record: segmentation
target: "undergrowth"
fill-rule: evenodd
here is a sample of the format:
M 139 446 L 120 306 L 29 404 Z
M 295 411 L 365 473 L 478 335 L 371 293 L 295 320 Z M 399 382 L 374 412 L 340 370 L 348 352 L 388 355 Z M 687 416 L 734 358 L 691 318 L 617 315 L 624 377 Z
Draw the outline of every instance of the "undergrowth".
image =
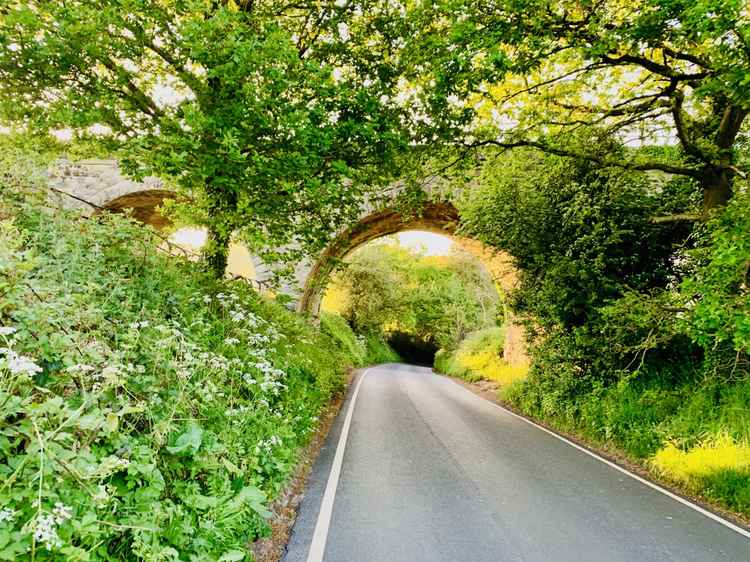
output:
M 354 361 L 354 366 L 362 366 L 382 363 L 397 362 L 401 359 L 396 352 L 388 345 L 380 334 L 355 334 L 344 318 L 337 314 L 329 312 L 322 312 L 320 316 L 321 330 L 335 340 L 341 348 L 345 350 Z
M 5 173 L 0 194 L 0 560 L 149 560 L 232 561 L 249 559 L 248 543 L 268 533 L 268 506 L 292 472 L 297 452 L 315 429 L 320 409 L 343 387 L 346 365 L 366 363 L 368 349 L 341 325 L 335 337 L 317 330 L 311 323 L 259 295 L 243 282 L 218 281 L 200 271 L 199 266 L 159 252 L 157 235 L 123 216 L 101 215 L 89 219 L 48 207 L 44 199 L 26 194 L 28 178 Z

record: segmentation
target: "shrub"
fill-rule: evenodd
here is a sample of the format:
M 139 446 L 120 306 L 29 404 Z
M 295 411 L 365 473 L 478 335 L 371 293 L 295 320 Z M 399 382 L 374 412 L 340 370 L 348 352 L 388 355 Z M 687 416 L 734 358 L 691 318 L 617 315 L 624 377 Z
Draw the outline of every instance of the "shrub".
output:
M 747 371 L 750 352 L 750 217 L 750 190 L 746 189 L 736 194 L 726 210 L 714 218 L 706 227 L 703 244 L 693 252 L 692 258 L 698 264 L 693 275 L 686 278 L 681 287 L 682 297 L 690 310 L 685 318 L 690 336 L 705 348 L 717 370 L 735 372 L 738 367 Z M 722 356 L 715 354 L 717 349 L 731 360 L 722 362 Z
M 401 358 L 383 338 L 381 334 L 368 334 L 359 337 L 364 337 L 367 353 L 367 364 L 377 364 L 395 362 L 399 362 Z
M 365 343 L 355 334 L 347 323 L 345 319 L 337 314 L 323 312 L 320 316 L 320 322 L 321 330 L 338 342 L 339 346 L 346 350 L 349 355 L 353 360 L 355 365 L 358 366 L 366 364 L 368 354 L 368 350 Z
M 328 312 L 323 312 L 320 316 L 320 323 L 322 331 L 330 336 L 350 357 L 354 366 L 362 366 L 399 361 L 400 357 L 383 339 L 382 335 L 373 333 L 361 334 L 356 334 L 342 316 Z
M 750 513 L 750 483 L 743 455 L 750 438 L 750 297 L 747 280 L 750 263 L 750 198 L 746 182 L 738 181 L 736 194 L 726 209 L 706 223 L 692 227 L 677 222 L 655 223 L 650 217 L 693 210 L 698 203 L 686 194 L 692 189 L 687 180 L 659 179 L 659 189 L 654 189 L 653 177 L 604 169 L 581 162 L 525 152 L 515 152 L 490 162 L 477 189 L 470 191 L 461 208 L 465 229 L 485 242 L 511 254 L 520 270 L 518 288 L 509 300 L 513 311 L 527 322 L 532 363 L 527 377 L 503 388 L 502 396 L 526 413 L 600 443 L 615 446 L 643 464 L 731 508 Z

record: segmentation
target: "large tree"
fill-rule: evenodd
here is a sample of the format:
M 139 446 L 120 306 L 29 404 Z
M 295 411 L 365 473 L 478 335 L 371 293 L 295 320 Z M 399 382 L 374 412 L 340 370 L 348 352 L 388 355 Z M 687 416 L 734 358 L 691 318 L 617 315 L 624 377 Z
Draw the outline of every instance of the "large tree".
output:
M 409 115 L 391 100 L 398 76 L 398 57 L 393 56 L 392 8 L 389 2 L 238 0 L 67 0 L 58 2 L 9 0 L 0 10 L 0 120 L 43 134 L 66 128 L 77 138 L 93 139 L 113 151 L 129 174 L 136 178 L 151 174 L 164 178 L 187 193 L 192 217 L 209 228 L 208 262 L 217 275 L 224 272 L 228 240 L 238 233 L 257 248 L 283 247 L 300 253 L 322 243 L 330 232 L 356 214 L 363 191 L 389 178 L 389 163 L 405 144 L 402 133 Z
M 750 8 L 745 0 L 431 0 L 417 4 L 412 11 L 413 34 L 409 48 L 413 61 L 412 82 L 423 107 L 444 138 L 456 139 L 462 149 L 492 145 L 499 147 L 531 146 L 558 155 L 581 156 L 605 166 L 613 165 L 638 170 L 656 170 L 692 178 L 703 194 L 703 212 L 724 205 L 732 195 L 733 182 L 747 170 L 739 154 L 747 138 L 746 116 L 750 110 Z M 674 145 L 673 151 L 623 150 L 611 151 L 596 141 L 596 137 L 615 137 L 627 145 Z M 573 139 L 584 137 L 590 142 L 577 144 Z

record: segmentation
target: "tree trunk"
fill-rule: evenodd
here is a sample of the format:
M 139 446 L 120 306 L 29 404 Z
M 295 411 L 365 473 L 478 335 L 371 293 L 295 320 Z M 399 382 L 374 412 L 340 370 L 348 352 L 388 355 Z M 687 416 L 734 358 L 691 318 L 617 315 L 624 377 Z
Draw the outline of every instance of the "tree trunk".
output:
M 226 272 L 231 232 L 229 228 L 221 228 L 225 225 L 217 224 L 213 224 L 208 227 L 208 237 L 206 245 L 203 251 L 207 269 L 218 279 L 223 278 Z
M 728 203 L 732 196 L 732 187 L 734 174 L 730 169 L 715 167 L 708 167 L 704 169 L 704 174 L 701 183 L 703 190 L 703 212 L 707 215 L 712 212 L 723 207 Z
M 206 185 L 206 194 L 208 201 L 208 238 L 203 252 L 207 270 L 213 273 L 218 280 L 225 276 L 228 259 L 229 245 L 234 228 L 231 217 L 236 210 L 237 201 L 235 193 L 231 190 L 216 186 L 222 184 L 215 178 L 210 178 Z

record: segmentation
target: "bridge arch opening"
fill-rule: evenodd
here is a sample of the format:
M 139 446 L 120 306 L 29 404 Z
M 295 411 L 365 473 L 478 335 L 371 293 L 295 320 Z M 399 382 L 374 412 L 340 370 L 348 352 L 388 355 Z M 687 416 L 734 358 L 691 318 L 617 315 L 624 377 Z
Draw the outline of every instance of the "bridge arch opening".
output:
M 337 235 L 316 260 L 306 278 L 299 305 L 300 310 L 313 316 L 319 315 L 322 298 L 331 276 L 351 252 L 375 239 L 405 231 L 424 231 L 454 237 L 459 225 L 459 215 L 457 209 L 449 202 L 427 202 L 418 214 L 408 215 L 394 208 L 388 208 L 376 211 L 364 217 L 356 224 Z
M 457 209 L 449 202 L 426 202 L 418 214 L 405 214 L 394 208 L 388 208 L 376 211 L 364 217 L 356 224 L 338 234 L 312 265 L 304 281 L 302 294 L 299 304 L 299 310 L 316 318 L 320 314 L 322 301 L 332 276 L 346 263 L 346 258 L 358 249 L 373 241 L 386 236 L 415 231 L 437 234 L 448 238 L 462 250 L 472 255 L 493 280 L 501 296 L 514 288 L 517 281 L 517 274 L 509 256 L 492 249 L 479 241 L 459 235 L 460 217 Z M 526 348 L 522 328 L 515 322 L 510 312 L 505 312 L 503 329 L 505 333 L 504 355 L 510 364 L 527 364 Z

